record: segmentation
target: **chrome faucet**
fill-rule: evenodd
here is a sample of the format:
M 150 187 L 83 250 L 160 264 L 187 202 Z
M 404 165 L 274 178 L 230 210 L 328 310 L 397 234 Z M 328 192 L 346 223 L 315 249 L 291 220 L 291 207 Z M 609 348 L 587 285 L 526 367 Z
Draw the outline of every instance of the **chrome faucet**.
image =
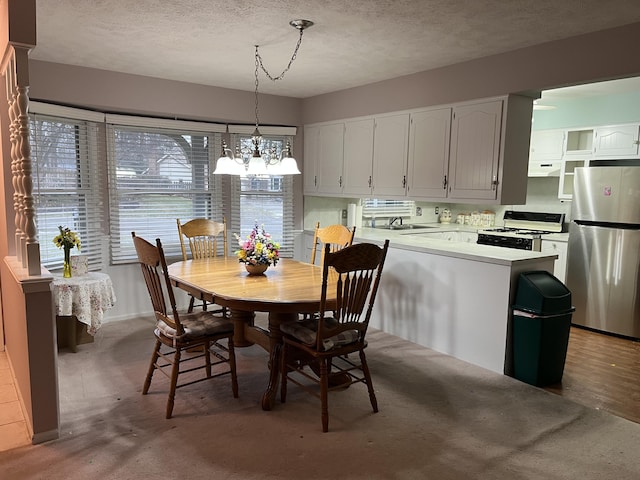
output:
M 401 216 L 396 216 L 398 217 L 391 217 L 389 220 L 389 226 L 392 227 L 396 221 L 399 221 L 399 225 L 401 225 L 403 224 L 403 220 Z

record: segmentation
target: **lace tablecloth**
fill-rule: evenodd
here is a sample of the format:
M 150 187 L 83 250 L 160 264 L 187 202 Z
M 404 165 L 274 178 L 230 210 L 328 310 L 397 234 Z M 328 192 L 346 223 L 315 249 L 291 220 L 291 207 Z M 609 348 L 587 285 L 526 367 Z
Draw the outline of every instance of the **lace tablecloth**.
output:
M 74 316 L 81 322 L 87 325 L 87 332 L 93 336 L 101 326 L 104 312 L 115 305 L 116 299 L 111 280 L 108 274 L 96 272 L 90 272 L 84 275 L 64 279 L 61 275 L 54 275 L 53 284 L 53 295 L 57 316 Z

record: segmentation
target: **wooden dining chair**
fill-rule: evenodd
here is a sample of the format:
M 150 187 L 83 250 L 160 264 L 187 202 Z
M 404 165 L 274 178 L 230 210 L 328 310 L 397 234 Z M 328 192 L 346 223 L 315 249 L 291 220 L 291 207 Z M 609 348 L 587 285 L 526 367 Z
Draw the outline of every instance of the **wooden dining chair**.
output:
M 311 259 L 310 263 L 315 264 L 316 256 L 316 252 L 319 246 L 322 253 L 324 254 L 324 249 L 325 245 L 330 245 L 330 251 L 334 252 L 352 244 L 353 242 L 356 227 L 355 226 L 350 229 L 343 225 L 339 224 L 330 225 L 326 227 L 320 228 L 320 222 L 317 222 L 315 226 L 313 242 L 313 246 L 311 254 Z
M 225 375 L 230 374 L 233 396 L 238 398 L 238 388 L 233 337 L 233 321 L 203 310 L 195 313 L 178 313 L 174 295 L 167 271 L 167 266 L 161 242 L 158 238 L 155 246 L 131 232 L 139 262 L 155 314 L 156 322 L 155 334 L 156 342 L 142 391 L 144 396 L 148 393 L 154 372 L 158 370 L 170 379 L 169 393 L 166 409 L 166 419 L 171 418 L 173 410 L 176 390 L 184 386 Z M 205 369 L 204 376 L 195 377 L 190 374 L 184 383 L 178 384 L 179 376 L 184 373 L 197 371 Z M 226 339 L 226 345 L 220 342 Z M 193 354 L 194 349 L 199 353 Z M 195 364 L 199 360 L 201 365 Z
M 323 280 L 319 316 L 282 324 L 283 342 L 281 361 L 281 402 L 286 402 L 288 380 L 321 399 L 321 415 L 323 432 L 328 432 L 328 392 L 346 387 L 355 383 L 365 383 L 368 389 L 369 397 L 374 413 L 379 411 L 364 350 L 368 346 L 365 338 L 389 244 L 387 239 L 382 247 L 368 243 L 355 244 L 333 253 L 329 244 L 325 246 L 323 265 Z M 328 306 L 328 280 L 337 278 L 336 305 Z M 330 377 L 344 379 L 341 383 L 330 382 Z M 359 361 L 348 354 L 359 353 Z M 310 366 L 312 371 L 305 370 L 305 366 Z
M 185 238 L 187 239 L 190 253 L 192 259 L 198 259 L 215 257 L 219 255 L 224 256 L 227 254 L 227 228 L 225 216 L 220 223 L 206 218 L 195 218 L 181 225 L 180 218 L 176 219 L 183 259 L 185 262 L 188 258 L 185 242 Z M 192 312 L 194 308 L 195 299 L 191 294 L 190 297 L 188 312 Z M 228 316 L 227 308 L 222 307 L 213 311 L 215 313 L 221 313 L 225 316 Z M 207 310 L 207 303 L 203 298 L 199 298 L 203 310 Z

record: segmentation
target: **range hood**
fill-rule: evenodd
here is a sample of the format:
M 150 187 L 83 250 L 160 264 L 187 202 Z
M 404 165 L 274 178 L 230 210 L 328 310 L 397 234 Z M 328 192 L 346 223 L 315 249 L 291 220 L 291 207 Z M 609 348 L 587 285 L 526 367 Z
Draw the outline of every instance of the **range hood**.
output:
M 535 161 L 529 162 L 528 177 L 559 177 L 561 169 L 561 163 L 560 159 L 555 161 Z

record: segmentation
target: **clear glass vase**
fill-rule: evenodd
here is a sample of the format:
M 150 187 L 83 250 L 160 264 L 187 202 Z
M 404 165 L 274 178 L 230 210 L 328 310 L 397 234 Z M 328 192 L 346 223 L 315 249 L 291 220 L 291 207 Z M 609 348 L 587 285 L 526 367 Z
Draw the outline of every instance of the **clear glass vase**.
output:
M 72 273 L 70 259 L 70 248 L 65 247 L 64 250 L 64 256 L 63 273 L 63 277 L 66 278 L 70 278 L 72 277 Z

